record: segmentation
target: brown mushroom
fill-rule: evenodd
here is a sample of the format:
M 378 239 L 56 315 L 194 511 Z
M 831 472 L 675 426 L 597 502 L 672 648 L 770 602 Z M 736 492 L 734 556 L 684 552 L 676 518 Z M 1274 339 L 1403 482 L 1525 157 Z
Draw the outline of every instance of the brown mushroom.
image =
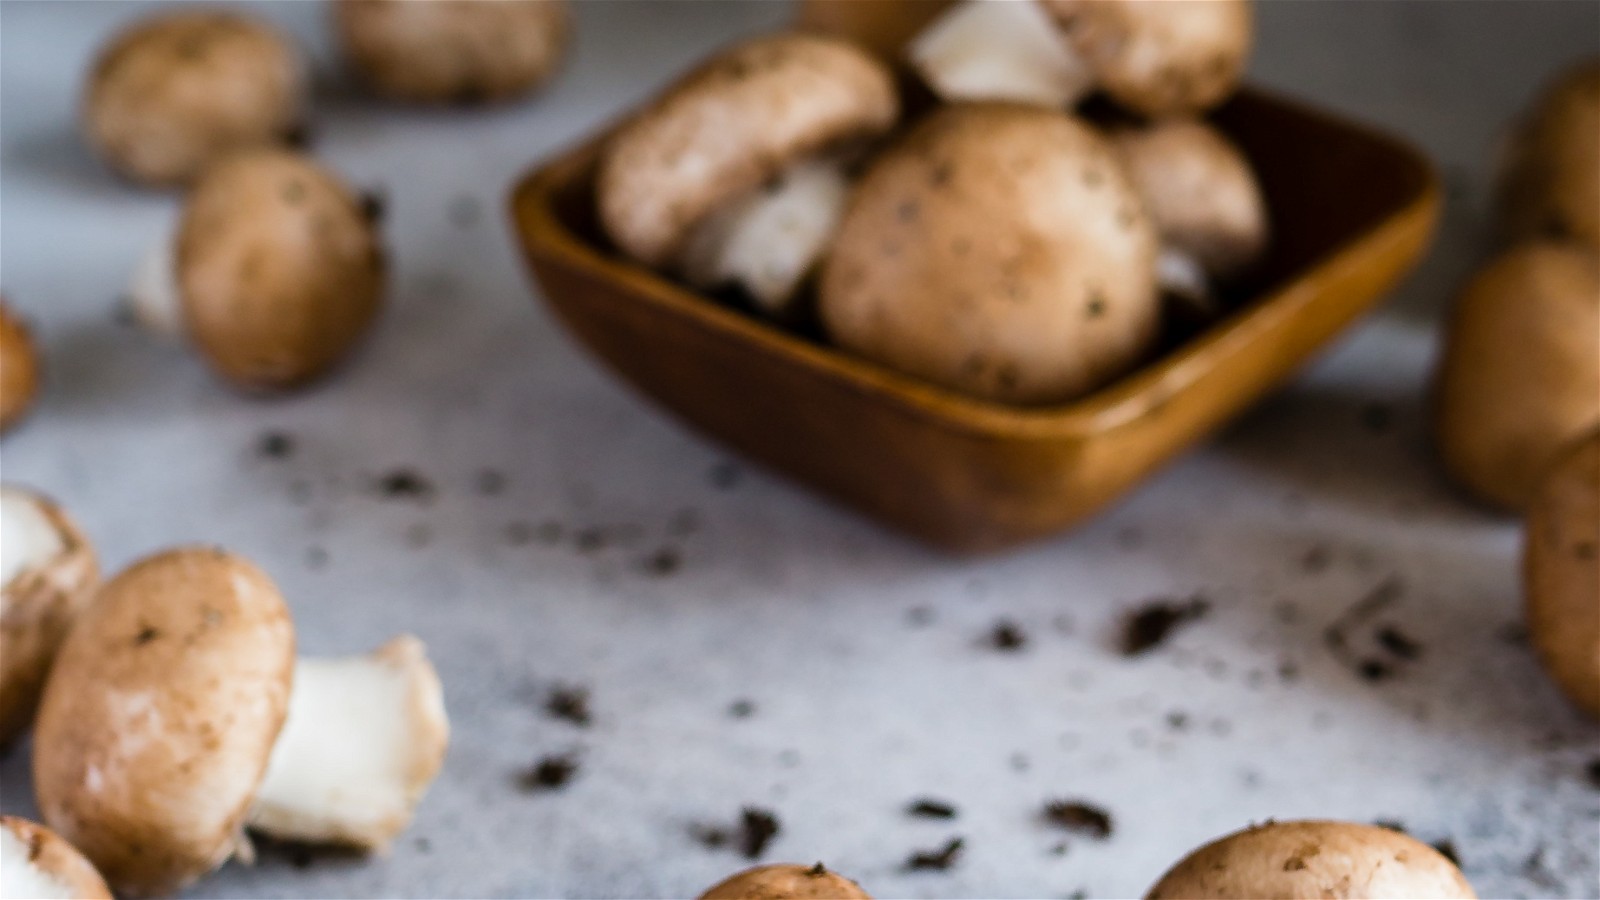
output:
M 21 421 L 35 401 L 39 389 L 41 363 L 30 332 L 5 301 L 0 297 L 0 434 L 7 432 Z
M 699 900 L 872 900 L 858 884 L 828 869 L 820 862 L 814 865 L 778 864 L 758 866 L 737 873 L 708 889 L 700 896 Z
M 1551 676 L 1574 703 L 1594 717 L 1600 718 L 1600 430 L 1574 445 L 1545 476 L 1528 509 L 1524 556 L 1525 601 L 1530 639 Z
M 1600 250 L 1600 58 L 1571 67 L 1546 86 L 1512 136 L 1503 161 L 1498 198 L 1502 232 L 1512 239 L 1531 237 L 1570 237 Z
M 231 12 L 182 10 L 141 21 L 114 38 L 99 54 L 87 84 L 82 111 L 83 125 L 89 142 L 117 172 L 139 182 L 160 185 L 188 183 L 221 157 L 240 150 L 291 142 L 302 133 L 307 93 L 306 69 L 296 49 L 270 26 Z
M 0 816 L 0 897 L 24 900 L 111 900 L 112 895 L 98 872 L 76 849 L 49 829 L 30 821 L 12 816 Z

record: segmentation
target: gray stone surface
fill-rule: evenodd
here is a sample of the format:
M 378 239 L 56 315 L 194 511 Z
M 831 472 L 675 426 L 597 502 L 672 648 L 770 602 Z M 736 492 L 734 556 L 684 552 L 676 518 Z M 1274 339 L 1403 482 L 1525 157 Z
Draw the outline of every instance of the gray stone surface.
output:
M 733 852 L 699 846 L 691 826 L 732 821 L 745 804 L 771 808 L 783 825 L 765 860 L 826 861 L 883 897 L 1134 896 L 1193 844 L 1266 816 L 1399 820 L 1425 840 L 1451 839 L 1482 896 L 1596 896 L 1599 790 L 1584 778 L 1600 734 L 1562 703 L 1510 629 L 1519 620 L 1516 525 L 1459 501 L 1432 468 L 1422 425 L 1438 310 L 1483 245 L 1486 172 L 1498 128 L 1548 71 L 1600 44 L 1600 6 L 1574 2 L 1264 3 L 1255 78 L 1410 136 L 1440 161 L 1451 195 L 1438 249 L 1404 291 L 1299 380 L 1090 527 L 1004 557 L 970 563 L 943 559 L 854 518 L 680 430 L 594 367 L 531 297 L 503 221 L 505 187 L 531 162 L 589 131 L 714 45 L 784 19 L 782 4 L 580 3 L 577 59 L 548 95 L 514 109 L 422 113 L 367 103 L 335 86 L 318 102 L 317 152 L 357 183 L 387 190 L 395 274 L 392 307 L 365 353 L 329 384 L 295 398 L 246 400 L 217 387 L 191 358 L 115 323 L 112 311 L 132 264 L 173 218 L 172 198 L 120 186 L 90 161 L 73 131 L 77 90 L 94 47 L 142 3 L 0 5 L 0 276 L 8 296 L 36 322 L 50 362 L 50 389 L 32 421 L 4 445 L 3 476 L 55 493 L 90 530 L 109 569 L 177 541 L 214 541 L 255 557 L 283 584 L 307 652 L 357 652 L 402 629 L 425 636 L 442 673 L 456 732 L 451 755 L 415 826 L 383 860 L 318 859 L 302 870 L 287 853 L 228 867 L 194 889 L 195 896 L 686 896 L 746 863 Z M 1421 657 L 1372 684 L 1330 655 L 1321 634 L 1347 607 L 1390 578 L 1403 590 L 1382 618 L 1422 645 Z M 1114 637 L 1125 613 L 1150 597 L 1209 597 L 1211 613 L 1144 658 L 1120 659 Z M 1103 842 L 1052 831 L 1037 816 L 1049 798 L 1087 798 L 1115 814 L 1115 833 Z M 516 776 L 542 754 L 573 751 L 578 777 L 561 792 L 521 793 Z M 301 35 L 330 69 L 320 4 L 259 4 L 258 11 Z M 544 693 L 562 683 L 590 689 L 594 722 L 580 729 L 542 714 Z M 381 498 L 372 483 L 394 467 L 412 467 L 437 486 L 429 503 Z M 26 744 L 0 764 L 0 808 L 31 812 Z M 902 860 L 960 834 L 967 851 L 949 873 L 904 873 Z M 1019 624 L 1029 642 L 1016 654 L 985 648 L 982 637 L 1002 618 Z M 903 806 L 926 795 L 960 807 L 951 822 L 909 820 Z M 272 429 L 295 436 L 290 458 L 265 461 L 253 448 Z M 671 574 L 653 574 L 648 560 L 665 549 L 682 559 Z M 477 490 L 481 470 L 504 474 L 499 494 Z M 536 537 L 544 522 L 562 529 L 551 545 Z M 755 705 L 748 719 L 727 712 L 741 698 Z

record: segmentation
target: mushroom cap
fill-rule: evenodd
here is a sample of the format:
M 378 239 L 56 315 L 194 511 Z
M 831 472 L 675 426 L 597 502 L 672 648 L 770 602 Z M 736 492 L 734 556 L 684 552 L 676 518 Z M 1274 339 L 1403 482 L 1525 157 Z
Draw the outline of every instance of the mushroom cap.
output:
M 1433 848 L 1405 834 L 1376 826 L 1344 822 L 1310 820 L 1258 824 L 1204 845 L 1173 866 L 1148 892 L 1147 899 L 1211 900 L 1265 898 L 1292 900 L 1335 897 L 1353 900 L 1419 900 L 1423 898 L 1472 898 L 1476 896 L 1456 866 Z
M 1600 424 L 1600 264 L 1600 256 L 1577 243 L 1535 242 L 1508 249 L 1476 274 L 1457 298 L 1447 326 L 1443 352 L 1436 378 L 1434 429 L 1446 471 L 1480 498 L 1507 509 L 1520 509 L 1531 498 L 1541 477 L 1569 444 Z
M 1577 442 L 1545 477 L 1528 510 L 1524 563 L 1526 606 L 1530 639 L 1552 677 L 1575 704 L 1600 719 L 1600 430 Z
M 497 101 L 520 95 L 545 82 L 561 62 L 568 44 L 571 16 L 566 0 L 504 0 L 472 3 L 401 0 L 339 0 L 333 6 L 336 29 L 344 53 L 362 77 L 377 93 L 397 100 L 426 103 Z
M 1151 118 L 1194 114 L 1217 105 L 1235 90 L 1244 72 L 1253 39 L 1253 10 L 1248 0 L 1040 0 L 1096 74 L 1099 85 L 1117 104 Z
M 7 560 L 8 577 L 0 591 L 0 670 L 0 745 L 5 743 L 29 726 L 55 654 L 74 620 L 92 598 L 99 576 L 95 553 L 86 536 L 60 507 L 44 495 L 12 485 L 0 486 L 0 504 L 5 520 L 5 543 L 0 552 L 9 556 L 44 535 L 30 534 L 44 528 L 50 532 L 42 549 L 49 555 L 41 560 Z
M 892 127 L 900 110 L 893 76 L 885 65 L 851 42 L 818 35 L 791 33 L 756 38 L 730 47 L 690 72 L 630 120 L 610 139 L 600 159 L 596 185 L 598 212 L 609 236 L 629 256 L 653 268 L 666 265 L 686 240 L 691 227 L 724 204 L 753 190 L 805 156 L 876 137 Z
M 776 864 L 759 866 L 744 870 L 720 882 L 703 893 L 699 900 L 872 900 L 858 884 L 818 864 L 811 866 L 792 864 Z
M 245 389 L 287 389 L 315 380 L 344 358 L 371 325 L 381 307 L 386 263 L 377 231 L 355 195 L 337 177 L 307 157 L 286 151 L 263 150 L 236 155 L 209 170 L 194 188 L 184 209 L 177 238 L 177 273 L 186 331 L 214 371 Z
M 36 796 L 46 822 L 90 858 L 120 894 L 170 894 L 224 862 L 239 844 L 242 822 L 284 721 L 294 658 L 294 633 L 284 601 L 269 578 L 248 561 L 216 548 L 186 547 L 148 557 L 107 582 L 63 643 L 44 693 L 36 726 L 33 763 Z
M 44 826 L 15 816 L 0 816 L 0 844 L 17 843 L 0 851 L 0 859 L 7 859 L 7 864 L 0 866 L 0 897 L 32 898 L 39 900 L 54 897 L 82 900 L 111 900 L 112 896 L 105 882 L 92 864 L 69 843 Z M 17 851 L 25 860 L 20 866 L 10 855 Z
M 1511 239 L 1533 236 L 1569 236 L 1600 249 L 1600 58 L 1570 67 L 1547 85 L 1511 138 L 1502 168 L 1498 201 L 1502 230 Z
M 33 404 L 38 392 L 41 367 L 37 351 L 29 330 L 0 297 L 0 434 L 8 431 L 19 422 Z
M 1226 279 L 1237 275 L 1256 261 L 1265 249 L 1268 233 L 1266 204 L 1252 169 L 1243 152 L 1215 128 L 1197 120 L 1168 120 L 1143 128 L 1118 129 L 1112 136 L 1117 152 L 1142 197 L 1163 243 L 1194 258 L 1211 277 Z
M 306 69 L 296 49 L 277 31 L 261 22 L 229 12 L 179 11 L 140 21 L 113 39 L 99 55 L 87 83 L 81 116 L 88 140 L 115 170 L 136 181 L 165 185 L 187 183 L 222 155 L 246 148 L 288 142 L 302 127 L 307 97 Z
M 1071 399 L 1111 381 L 1139 362 L 1158 335 L 1159 304 L 1155 284 L 1156 234 L 1107 140 L 1079 120 L 1055 111 L 1007 104 L 963 104 L 940 108 L 878 157 L 859 182 L 821 273 L 818 307 L 828 334 L 841 347 L 884 365 L 978 397 L 1016 403 L 1050 403 Z

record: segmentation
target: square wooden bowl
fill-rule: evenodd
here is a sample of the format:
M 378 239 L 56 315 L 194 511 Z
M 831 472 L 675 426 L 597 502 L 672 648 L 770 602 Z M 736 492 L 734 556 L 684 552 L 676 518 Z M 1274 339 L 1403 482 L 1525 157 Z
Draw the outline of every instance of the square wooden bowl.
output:
M 591 185 L 599 138 L 535 169 L 514 187 L 510 208 L 526 256 L 544 297 L 577 338 L 625 380 L 691 425 L 743 454 L 910 535 L 955 552 L 990 551 L 1061 530 L 1093 514 L 1271 390 L 1377 301 L 1414 265 L 1430 240 L 1440 192 L 1431 165 L 1416 150 L 1391 137 L 1290 100 L 1247 88 L 1214 114 L 1214 122 L 1245 150 L 1260 177 L 1274 226 L 1272 249 L 1249 293 L 1226 318 L 1119 381 L 1083 399 L 1053 407 L 1015 407 L 967 398 L 892 371 L 749 316 L 624 258 L 609 245 L 596 222 Z

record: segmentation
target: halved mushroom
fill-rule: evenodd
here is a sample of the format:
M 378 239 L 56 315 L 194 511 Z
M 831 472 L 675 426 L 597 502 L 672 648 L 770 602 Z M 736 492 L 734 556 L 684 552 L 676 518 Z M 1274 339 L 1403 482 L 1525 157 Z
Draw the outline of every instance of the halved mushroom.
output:
M 304 121 L 308 82 L 303 61 L 294 47 L 270 26 L 231 12 L 185 10 L 144 20 L 119 35 L 100 53 L 86 87 L 82 117 L 89 142 L 116 171 L 139 182 L 164 185 L 188 183 L 219 158 L 243 149 L 289 143 L 299 135 Z
M 1137 364 L 1152 347 L 1160 323 L 1155 280 L 1157 234 L 1108 142 L 1089 125 L 1062 113 L 1018 105 L 968 104 L 941 108 L 877 157 L 858 185 L 821 272 L 818 298 L 825 331 L 838 345 L 869 360 L 977 397 L 1023 404 L 1065 402 L 1105 384 Z
M 1312 898 L 1335 897 L 1368 900 L 1421 900 L 1427 898 L 1475 898 L 1475 893 L 1455 865 L 1433 848 L 1402 833 L 1381 827 L 1344 822 L 1310 820 L 1258 824 L 1199 847 L 1170 869 L 1147 893 L 1148 900 L 1249 900 L 1253 898 Z
M 1600 719 L 1600 431 L 1595 431 L 1572 447 L 1543 479 L 1528 511 L 1524 555 L 1525 601 L 1529 635 L 1548 672 L 1572 701 L 1591 715 Z
M 753 867 L 735 874 L 705 891 L 698 900 L 871 900 L 870 896 L 855 882 L 829 870 L 820 862 L 814 865 L 776 864 Z
M 0 816 L 0 900 L 112 900 L 109 889 L 95 868 L 72 846 L 49 829 L 27 820 L 12 816 Z
M 848 180 L 844 166 L 866 143 L 888 131 L 898 116 L 898 98 L 892 76 L 883 64 L 849 42 L 814 35 L 786 34 L 753 39 L 725 50 L 678 81 L 613 135 L 601 156 L 596 185 L 597 206 L 606 232 L 624 253 L 643 264 L 681 274 L 699 288 L 738 285 L 767 313 L 784 315 L 842 213 Z
M 31 721 L 52 662 L 74 619 L 89 602 L 99 579 L 95 552 L 86 537 L 60 507 L 41 494 L 13 485 L 0 485 L 0 606 L 0 745 L 24 731 Z
M 38 393 L 41 363 L 30 332 L 5 301 L 0 297 L 0 434 L 8 431 L 20 421 L 31 407 Z
M 1151 118 L 1197 114 L 1218 104 L 1236 89 L 1250 51 L 1254 20 L 1247 0 L 964 0 L 935 20 L 906 47 L 909 61 L 933 90 L 945 100 L 1006 100 L 1064 108 L 1097 89 L 1123 108 Z
M 1446 470 L 1478 497 L 1508 509 L 1521 509 L 1533 495 L 1539 480 L 1569 444 L 1600 424 L 1600 274 L 1600 256 L 1582 244 L 1545 241 L 1526 244 L 1508 250 L 1475 275 L 1457 298 L 1447 326 L 1435 386 L 1435 433 Z
M 402 638 L 367 659 L 294 662 L 294 632 L 284 602 L 269 578 L 246 560 L 215 548 L 183 548 L 148 557 L 110 581 L 68 636 L 46 688 L 35 736 L 34 782 L 45 820 L 97 864 L 118 892 L 142 895 L 171 893 L 249 848 L 242 829 L 251 824 L 285 839 L 341 842 L 376 850 L 404 826 L 437 767 L 447 731 L 436 678 L 414 639 Z
M 1210 125 L 1195 120 L 1171 120 L 1144 127 L 1118 128 L 1111 135 L 1122 163 L 1140 193 L 1162 241 L 1158 271 L 1162 288 L 1182 299 L 1187 306 L 1212 318 L 1216 313 L 1214 286 L 1236 278 L 1260 259 L 1268 240 L 1268 219 L 1265 201 L 1248 160 L 1232 142 Z
M 1591 60 L 1566 70 L 1544 89 L 1512 136 L 1502 166 L 1498 199 L 1502 230 L 1512 240 L 1527 237 L 1570 237 L 1600 249 L 1600 60 Z
M 345 55 L 375 92 L 397 100 L 426 103 L 464 103 L 503 100 L 525 94 L 541 85 L 552 75 L 565 55 L 570 29 L 570 13 L 566 0 L 499 0 L 495 2 L 416 2 L 412 0 L 339 0 L 333 6 L 336 31 Z
M 209 170 L 187 198 L 176 238 L 175 274 L 182 310 L 182 329 L 217 374 L 245 390 L 281 390 L 299 387 L 329 372 L 354 349 L 381 311 L 387 266 L 378 230 L 358 196 L 333 173 L 305 156 L 285 151 L 256 151 L 233 156 Z M 171 322 L 162 312 L 154 320 Z

